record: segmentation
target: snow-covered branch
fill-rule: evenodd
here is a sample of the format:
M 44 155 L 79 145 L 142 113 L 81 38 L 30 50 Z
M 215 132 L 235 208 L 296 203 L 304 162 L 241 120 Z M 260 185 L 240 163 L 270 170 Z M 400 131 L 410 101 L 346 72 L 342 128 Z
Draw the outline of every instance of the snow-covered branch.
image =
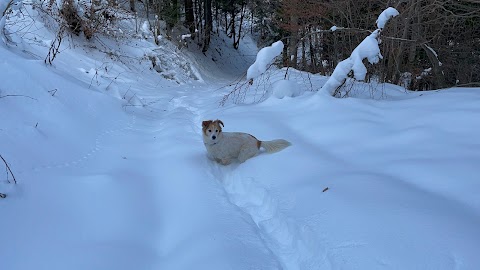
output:
M 377 28 L 379 29 L 383 29 L 390 18 L 397 16 L 399 13 L 395 8 L 389 7 L 383 11 L 379 16 L 376 22 L 377 24 Z
M 367 70 L 363 62 L 365 58 L 372 64 L 378 63 L 383 57 L 378 46 L 379 42 L 378 38 L 387 21 L 392 17 L 399 15 L 398 11 L 396 9 L 389 7 L 380 14 L 377 20 L 377 25 L 378 29 L 368 36 L 355 48 L 350 57 L 338 63 L 332 74 L 321 90 L 330 94 L 333 95 L 338 87 L 340 87 L 348 77 L 349 73 L 353 71 L 353 75 L 356 80 L 364 80 L 367 72 Z
M 268 68 L 276 57 L 282 53 L 284 46 L 283 41 L 278 41 L 269 46 L 261 49 L 258 53 L 255 62 L 248 68 L 247 73 L 247 80 L 250 81 L 258 77 L 264 73 Z

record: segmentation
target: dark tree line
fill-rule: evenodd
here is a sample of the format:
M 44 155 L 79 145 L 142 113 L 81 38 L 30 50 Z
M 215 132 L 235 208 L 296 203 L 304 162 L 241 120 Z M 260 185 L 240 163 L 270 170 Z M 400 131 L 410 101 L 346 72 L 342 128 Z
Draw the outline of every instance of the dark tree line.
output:
M 139 1 L 129 0 L 131 11 L 137 10 L 136 6 L 142 4 L 147 12 L 147 16 L 157 16 L 160 20 L 165 22 L 167 27 L 167 33 L 169 33 L 176 27 L 184 27 L 192 36 L 197 42 L 204 52 L 208 50 L 210 46 L 211 35 L 219 31 L 224 31 L 232 40 L 232 44 L 236 49 L 239 46 L 243 29 L 242 29 L 244 20 L 247 13 L 247 0 L 150 0 L 140 3 Z
M 285 43 L 284 64 L 299 69 L 326 75 L 330 74 L 338 62 L 346 58 L 371 30 L 375 29 L 375 22 L 381 12 L 389 6 L 394 7 L 400 12 L 400 16 L 390 20 L 383 32 L 381 48 L 384 59 L 379 65 L 371 66 L 369 74 L 376 77 L 379 81 L 403 84 L 410 89 L 422 90 L 435 89 L 459 85 L 480 86 L 480 0 L 396 0 L 390 1 L 368 0 L 335 0 L 327 1 L 305 0 L 284 0 L 276 1 L 276 5 L 260 5 L 260 10 L 255 12 L 261 22 L 267 22 L 260 31 L 262 38 L 268 43 L 276 39 L 283 38 Z M 339 28 L 335 32 L 327 31 L 334 25 Z
M 426 90 L 461 85 L 480 86 L 480 0 L 140 0 L 83 0 L 91 3 L 92 8 L 106 3 L 110 6 L 127 5 L 131 11 L 144 10 L 151 21 L 162 22 L 166 25 L 166 32 L 174 40 L 174 33 L 189 34 L 204 52 L 210 49 L 211 37 L 221 31 L 231 38 L 231 43 L 234 48 L 239 48 L 242 35 L 247 31 L 256 36 L 260 47 L 267 46 L 278 40 L 284 41 L 283 65 L 323 75 L 330 75 L 337 63 L 349 56 L 352 51 L 375 27 L 375 22 L 381 12 L 388 7 L 395 7 L 401 14 L 389 21 L 382 34 L 381 50 L 384 58 L 378 65 L 369 66 L 369 77 L 379 81 L 403 85 L 409 89 Z M 96 22 L 89 28 L 94 30 L 103 20 L 90 20 Z M 332 26 L 337 26 L 337 31 L 330 31 Z M 159 27 L 155 26 L 156 35 Z M 78 0 L 63 0 L 69 2 Z

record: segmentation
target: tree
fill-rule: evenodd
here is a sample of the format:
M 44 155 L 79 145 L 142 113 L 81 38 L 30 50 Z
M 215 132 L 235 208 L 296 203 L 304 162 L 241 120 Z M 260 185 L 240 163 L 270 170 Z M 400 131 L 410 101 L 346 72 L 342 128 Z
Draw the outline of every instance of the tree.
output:
M 191 34 L 195 34 L 195 22 L 194 11 L 193 0 L 184 0 L 185 16 L 185 21 L 184 25 L 188 28 Z
M 204 0 L 204 21 L 205 25 L 203 45 L 202 48 L 202 52 L 206 52 L 208 50 L 210 43 L 210 37 L 212 29 L 212 23 L 213 25 L 212 18 L 212 0 Z

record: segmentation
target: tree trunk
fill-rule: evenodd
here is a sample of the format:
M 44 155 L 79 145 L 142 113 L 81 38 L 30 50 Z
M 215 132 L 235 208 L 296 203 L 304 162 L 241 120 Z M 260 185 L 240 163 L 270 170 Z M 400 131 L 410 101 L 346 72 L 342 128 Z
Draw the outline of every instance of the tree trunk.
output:
M 192 39 L 194 39 L 195 29 L 195 24 L 194 20 L 195 20 L 194 16 L 193 1 L 191 0 L 184 0 L 185 10 L 185 25 L 189 30 L 192 35 Z
M 198 31 L 196 36 L 197 38 L 197 42 L 198 46 L 201 46 L 204 33 L 204 26 L 202 22 L 203 15 L 202 10 L 202 6 L 203 0 L 195 0 L 194 4 L 196 17 L 195 24 Z
M 235 49 L 238 49 L 241 38 L 242 27 L 245 14 L 246 10 L 246 6 L 245 1 L 242 5 L 240 13 L 240 18 L 238 34 L 237 39 L 234 38 L 234 42 L 233 44 Z
M 308 41 L 309 50 L 310 56 L 310 60 L 311 70 L 309 70 L 313 73 L 317 73 L 318 72 L 317 68 L 318 70 L 316 59 L 316 51 L 313 42 L 317 39 L 317 35 L 311 35 Z M 310 28 L 308 28 L 309 33 L 310 32 L 313 32 L 314 30 Z
M 131 0 L 129 1 L 130 5 L 130 9 L 132 12 L 136 12 L 135 4 L 135 0 Z
M 301 39 L 302 52 L 301 59 L 302 66 L 302 70 L 307 70 L 308 72 L 308 67 L 306 57 L 306 44 L 305 39 Z
M 299 19 L 297 15 L 293 14 L 290 18 L 291 22 L 291 27 L 292 27 L 289 45 L 289 54 L 290 65 L 288 65 L 292 67 L 295 68 L 297 67 L 297 63 L 298 55 L 297 57 L 298 29 L 298 23 Z
M 439 61 L 438 57 L 432 48 L 431 48 L 424 43 L 423 45 L 422 43 L 422 47 L 426 53 L 427 56 L 432 65 L 432 69 L 435 77 L 435 86 L 437 89 L 440 88 L 445 88 L 446 84 L 445 83 L 445 78 L 444 74 L 442 70 L 441 62 Z
M 235 23 L 236 13 L 235 8 L 232 8 L 231 11 L 231 24 L 230 33 L 229 37 L 233 37 L 233 40 L 237 39 L 236 38 Z
M 210 42 L 210 37 L 212 29 L 212 10 L 211 12 L 212 6 L 212 0 L 204 0 L 204 12 L 205 28 L 203 44 L 202 52 L 206 52 L 208 50 Z

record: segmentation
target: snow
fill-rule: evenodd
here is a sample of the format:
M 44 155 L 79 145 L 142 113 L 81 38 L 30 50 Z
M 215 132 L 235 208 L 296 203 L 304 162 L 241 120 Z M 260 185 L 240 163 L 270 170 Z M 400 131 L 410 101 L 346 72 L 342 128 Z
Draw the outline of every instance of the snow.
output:
M 43 59 L 48 49 L 44 44 L 54 36 L 36 22 L 38 42 L 33 42 L 32 31 L 24 35 L 29 51 L 0 47 L 0 153 L 10 166 L 19 184 L 8 183 L 6 173 L 0 174 L 0 192 L 8 195 L 0 201 L 0 260 L 2 269 L 79 269 L 243 269 L 478 269 L 480 242 L 479 152 L 480 148 L 480 92 L 478 88 L 456 88 L 421 93 L 404 91 L 401 87 L 385 84 L 385 98 L 377 100 L 362 97 L 339 99 L 306 91 L 303 73 L 289 69 L 286 80 L 273 75 L 269 95 L 284 91 L 285 98 L 268 98 L 256 104 L 230 104 L 219 106 L 219 100 L 235 86 L 225 87 L 247 69 L 255 59 L 240 58 L 256 52 L 235 51 L 219 38 L 211 41 L 222 52 L 209 52 L 206 58 L 200 51 L 176 51 L 165 41 L 157 47 L 151 38 L 90 41 L 75 40 L 76 46 L 65 44 L 52 66 L 45 65 Z M 201 120 L 219 118 L 226 124 L 224 130 L 249 132 L 261 140 L 281 138 L 292 142 L 292 146 L 276 154 L 261 154 L 241 164 L 222 166 L 207 159 L 201 133 Z M 170 77 L 153 69 L 150 58 L 155 56 Z M 313 74 L 310 81 L 319 88 L 327 79 Z M 240 48 L 252 50 L 252 41 L 246 38 Z
M 272 63 L 275 58 L 282 53 L 284 46 L 283 41 L 277 41 L 270 46 L 263 48 L 258 52 L 257 57 L 254 63 L 248 68 L 247 73 L 247 80 L 255 79 L 264 73 Z
M 378 63 L 380 59 L 383 59 L 378 44 L 381 42 L 378 40 L 381 30 L 389 19 L 398 15 L 399 14 L 396 9 L 389 7 L 380 14 L 377 20 L 378 29 L 374 31 L 368 36 L 355 48 L 350 57 L 338 63 L 330 78 L 322 88 L 321 92 L 333 95 L 338 88 L 347 80 L 351 71 L 353 72 L 353 76 L 356 80 L 363 81 L 366 76 L 367 70 L 363 62 L 365 58 L 372 64 Z M 332 32 L 338 28 L 332 29 Z
M 432 48 L 426 44 L 423 45 L 427 48 L 427 49 L 431 51 L 431 52 L 437 59 L 438 61 L 438 55 L 436 51 Z M 443 63 L 439 61 L 438 64 L 440 66 L 444 65 L 443 64 Z
M 332 94 L 343 83 L 346 78 L 348 78 L 348 74 L 353 70 L 353 75 L 356 80 L 362 81 L 366 78 L 367 70 L 363 62 L 365 58 L 372 64 L 378 63 L 379 60 L 383 58 L 378 45 L 377 36 L 379 32 L 378 29 L 368 36 L 355 48 L 350 57 L 340 62 L 336 67 L 329 80 L 325 84 L 322 91 L 326 91 Z
M 273 92 L 275 97 L 281 99 L 287 96 L 290 97 L 294 97 L 298 96 L 302 93 L 301 92 L 299 88 L 296 84 L 295 82 L 288 80 L 279 80 L 272 84 Z
M 389 7 L 383 11 L 379 16 L 376 22 L 377 22 L 377 28 L 379 29 L 383 29 L 390 18 L 394 17 L 399 15 L 399 13 L 395 8 Z
M 0 16 L 1 14 L 3 18 L 5 11 L 6 10 L 8 5 L 9 5 L 9 1 L 3 1 L 1 2 L 0 3 Z
M 7 41 L 6 37 L 5 36 L 4 29 L 6 20 L 6 16 L 2 16 L 1 18 L 0 16 L 0 44 L 3 46 Z M 1 8 L 0 10 L 1 12 Z
M 151 34 L 149 23 L 148 21 L 144 21 L 142 24 L 140 30 L 141 28 L 142 33 L 146 34 L 147 35 Z

